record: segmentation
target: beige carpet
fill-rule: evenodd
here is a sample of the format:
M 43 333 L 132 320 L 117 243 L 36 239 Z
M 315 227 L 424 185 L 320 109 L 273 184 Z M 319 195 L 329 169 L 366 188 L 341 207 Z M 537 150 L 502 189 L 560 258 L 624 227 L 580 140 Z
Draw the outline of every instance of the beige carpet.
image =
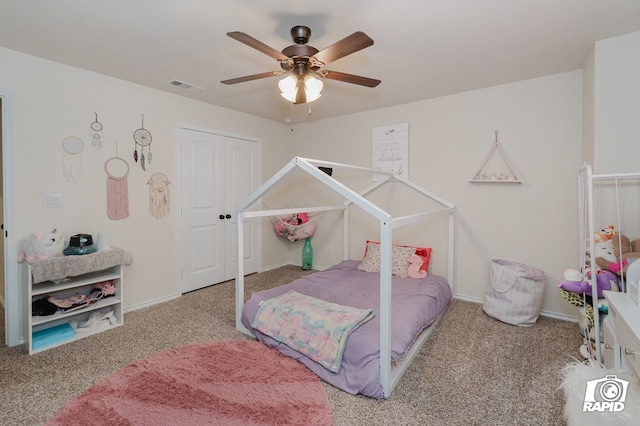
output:
M 563 396 L 559 388 L 561 367 L 579 356 L 578 347 L 581 341 L 576 324 L 542 317 L 533 328 L 523 328 L 504 324 L 485 315 L 480 304 L 454 300 L 388 400 L 376 400 L 347 394 L 327 384 L 323 384 L 332 408 L 336 425 L 562 425 Z M 199 342 L 227 340 L 247 340 L 245 336 L 235 330 L 234 285 L 231 281 L 187 294 L 176 300 L 126 314 L 124 326 L 31 356 L 26 355 L 22 348 L 0 347 L 0 425 L 41 425 L 66 403 L 86 390 L 98 380 L 141 358 L 157 352 Z M 249 291 L 278 285 L 306 273 L 298 267 L 289 266 L 247 277 L 246 284 Z

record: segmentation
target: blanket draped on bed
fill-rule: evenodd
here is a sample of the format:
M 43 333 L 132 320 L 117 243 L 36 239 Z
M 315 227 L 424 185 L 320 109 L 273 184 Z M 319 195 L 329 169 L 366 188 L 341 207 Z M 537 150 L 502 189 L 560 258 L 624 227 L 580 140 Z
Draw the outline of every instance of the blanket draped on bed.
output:
M 299 293 L 293 290 L 286 293 L 261 302 L 252 323 L 252 327 L 314 360 L 324 367 L 334 372 L 340 369 L 343 353 L 349 336 L 354 330 L 374 317 L 375 313 L 372 309 L 360 309 L 341 305 L 329 302 Z

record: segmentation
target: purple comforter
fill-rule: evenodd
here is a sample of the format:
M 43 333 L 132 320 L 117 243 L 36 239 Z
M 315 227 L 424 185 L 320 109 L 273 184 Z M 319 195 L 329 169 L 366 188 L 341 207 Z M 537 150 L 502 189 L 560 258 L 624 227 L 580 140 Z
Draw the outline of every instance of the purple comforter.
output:
M 360 271 L 355 268 L 360 262 L 351 260 L 342 262 L 332 268 L 303 277 L 286 285 L 253 294 L 243 308 L 242 323 L 255 334 L 261 342 L 301 362 L 325 381 L 349 393 L 360 394 L 374 398 L 383 398 L 382 387 L 379 380 L 379 330 L 380 320 L 378 315 L 354 331 L 349 338 L 344 353 L 340 370 L 334 373 L 298 352 L 252 328 L 251 324 L 261 300 L 266 300 L 292 290 L 334 303 L 358 308 L 379 310 L 379 274 Z M 392 311 L 392 360 L 397 361 L 409 349 L 420 332 L 438 318 L 445 310 L 452 297 L 451 290 L 446 280 L 442 276 L 430 275 L 423 279 L 400 278 L 393 276 L 392 293 L 393 304 Z

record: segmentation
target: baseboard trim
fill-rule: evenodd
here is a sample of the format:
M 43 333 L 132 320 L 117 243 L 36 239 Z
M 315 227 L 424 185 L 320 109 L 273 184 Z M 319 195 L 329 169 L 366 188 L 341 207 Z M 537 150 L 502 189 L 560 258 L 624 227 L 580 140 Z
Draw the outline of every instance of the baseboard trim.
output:
M 578 318 L 565 315 L 553 312 L 545 311 L 544 310 L 540 312 L 540 316 L 541 316 L 572 322 L 578 322 Z M 470 302 L 482 304 L 483 303 L 483 299 L 468 296 L 459 294 L 454 294 L 453 298 L 457 299 Z
M 123 313 L 131 312 L 150 307 L 155 305 L 173 300 L 181 297 L 181 294 L 176 293 L 168 296 L 143 303 L 135 305 L 130 306 L 124 309 Z
M 263 267 L 257 272 L 265 272 L 273 270 L 284 266 L 293 265 L 293 263 L 287 262 L 283 262 L 277 264 L 271 265 L 267 267 Z

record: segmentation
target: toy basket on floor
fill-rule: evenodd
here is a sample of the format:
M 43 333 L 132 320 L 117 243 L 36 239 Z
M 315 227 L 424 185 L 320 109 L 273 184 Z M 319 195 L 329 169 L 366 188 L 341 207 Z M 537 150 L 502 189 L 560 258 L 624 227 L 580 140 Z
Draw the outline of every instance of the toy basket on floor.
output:
M 537 268 L 520 263 L 506 260 L 494 259 L 491 263 L 491 277 L 486 289 L 483 304 L 483 309 L 489 316 L 509 324 L 527 327 L 533 326 L 537 320 L 542 306 L 546 279 L 545 272 Z

